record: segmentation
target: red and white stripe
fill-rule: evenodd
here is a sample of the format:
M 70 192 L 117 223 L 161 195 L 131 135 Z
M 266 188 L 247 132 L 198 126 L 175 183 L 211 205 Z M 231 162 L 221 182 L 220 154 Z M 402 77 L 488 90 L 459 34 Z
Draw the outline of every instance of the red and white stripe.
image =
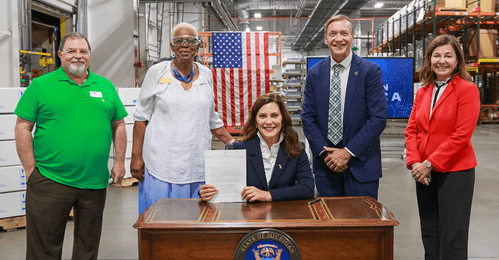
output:
M 223 122 L 226 127 L 237 126 L 243 126 L 248 117 L 249 112 L 253 103 L 257 97 L 269 92 L 269 68 L 268 33 L 260 32 L 242 32 L 242 52 L 243 68 L 213 68 L 213 75 L 216 110 L 223 116 Z

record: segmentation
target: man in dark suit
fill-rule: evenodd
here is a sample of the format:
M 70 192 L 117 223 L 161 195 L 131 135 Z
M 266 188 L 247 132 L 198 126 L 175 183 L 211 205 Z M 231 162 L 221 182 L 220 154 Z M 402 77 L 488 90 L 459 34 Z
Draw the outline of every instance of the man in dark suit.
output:
M 307 75 L 305 90 L 305 96 L 301 115 L 304 133 L 309 142 L 313 155 L 313 171 L 315 175 L 317 189 L 321 196 L 370 196 L 377 199 L 379 180 L 382 176 L 381 165 L 380 136 L 386 126 L 387 114 L 387 102 L 381 78 L 382 73 L 380 67 L 352 53 L 351 46 L 353 39 L 353 26 L 348 17 L 341 15 L 332 17 L 325 25 L 325 41 L 331 52 L 331 56 L 326 58 L 311 68 Z

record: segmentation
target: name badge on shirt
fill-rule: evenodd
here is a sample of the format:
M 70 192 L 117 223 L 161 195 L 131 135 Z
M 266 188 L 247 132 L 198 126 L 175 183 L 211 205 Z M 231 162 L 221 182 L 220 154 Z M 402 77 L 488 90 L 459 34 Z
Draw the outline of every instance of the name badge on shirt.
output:
M 163 84 L 168 84 L 172 83 L 172 78 L 160 78 L 158 83 Z
M 103 96 L 101 92 L 95 91 L 90 91 L 90 96 L 96 98 L 102 98 Z

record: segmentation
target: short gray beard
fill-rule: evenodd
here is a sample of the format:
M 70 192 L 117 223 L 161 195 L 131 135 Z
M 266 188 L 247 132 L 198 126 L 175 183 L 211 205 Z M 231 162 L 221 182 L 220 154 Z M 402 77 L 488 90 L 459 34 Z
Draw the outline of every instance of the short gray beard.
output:
M 82 74 L 85 70 L 85 65 L 83 64 L 75 64 L 71 63 L 69 67 L 69 71 L 70 73 L 78 76 Z

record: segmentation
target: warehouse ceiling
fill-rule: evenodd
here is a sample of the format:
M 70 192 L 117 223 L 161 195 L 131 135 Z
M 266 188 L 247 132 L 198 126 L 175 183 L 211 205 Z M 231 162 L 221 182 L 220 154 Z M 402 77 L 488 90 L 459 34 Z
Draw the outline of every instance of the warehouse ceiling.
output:
M 337 14 L 342 14 L 354 18 L 388 18 L 411 2 L 410 0 L 214 0 L 207 2 L 196 0 L 138 0 L 143 3 L 152 2 L 203 2 L 203 6 L 208 9 L 227 30 L 238 30 L 243 31 L 249 27 L 250 21 L 254 20 L 258 20 L 286 19 L 291 21 L 291 25 L 296 35 L 295 39 L 292 44 L 293 50 L 303 50 L 307 51 L 311 50 L 322 43 L 323 35 L 323 27 L 327 19 Z M 379 2 L 384 4 L 381 8 L 375 8 L 374 5 Z M 256 13 L 260 14 L 262 18 L 255 18 Z
M 292 18 L 292 26 L 297 26 L 299 20 L 306 20 L 305 25 L 300 28 L 296 28 L 297 35 L 292 47 L 295 50 L 302 50 L 309 51 L 321 43 L 324 36 L 323 27 L 327 19 L 337 14 L 343 14 L 352 18 L 366 18 L 381 17 L 388 18 L 410 2 L 407 0 L 232 0 L 216 0 L 226 7 L 231 16 L 236 18 L 238 21 L 239 30 L 244 30 L 245 22 L 254 18 L 255 13 L 261 13 L 261 19 L 282 18 Z M 374 8 L 374 4 L 378 2 L 383 2 L 383 8 Z

